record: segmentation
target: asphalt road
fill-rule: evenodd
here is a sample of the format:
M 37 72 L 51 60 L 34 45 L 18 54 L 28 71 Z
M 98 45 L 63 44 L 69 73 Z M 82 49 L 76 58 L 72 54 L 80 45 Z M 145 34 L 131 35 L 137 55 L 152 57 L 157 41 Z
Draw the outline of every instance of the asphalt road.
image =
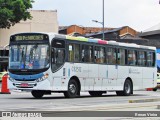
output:
M 55 117 L 56 115 L 63 116 L 67 115 L 71 115 L 72 117 L 68 117 L 67 119 L 74 120 L 81 120 L 83 116 L 84 118 L 82 119 L 89 120 L 141 120 L 159 120 L 160 117 L 135 117 L 134 114 L 139 111 L 146 112 L 148 115 L 148 112 L 152 114 L 152 113 L 156 114 L 155 112 L 159 113 L 160 109 L 160 107 L 158 110 L 157 106 L 160 105 L 160 90 L 156 91 L 158 92 L 150 91 L 134 91 L 134 94 L 130 96 L 117 96 L 115 92 L 109 92 L 101 97 L 91 97 L 87 92 L 83 92 L 81 93 L 81 97 L 72 99 L 68 99 L 64 98 L 63 94 L 58 93 L 54 93 L 51 95 L 46 95 L 41 99 L 36 99 L 32 97 L 31 93 L 25 92 L 15 91 L 11 91 L 11 94 L 0 94 L 0 111 L 20 111 L 18 112 L 25 111 L 41 111 L 42 114 L 49 115 L 53 115 L 55 120 L 64 120 L 67 118 L 63 117 Z M 106 111 L 112 111 L 111 116 L 112 117 L 84 117 L 83 114 L 91 116 L 99 113 L 90 112 L 89 114 L 87 111 L 98 111 L 101 115 L 101 112 Z M 131 117 L 117 117 L 113 116 L 114 112 L 118 114 L 123 116 L 124 113 L 128 115 L 132 113 Z M 76 114 L 70 111 L 85 111 L 85 113 L 79 113 L 80 117 L 74 117 L 72 115 Z M 5 117 L 5 120 L 12 120 L 10 117 L 7 119 Z M 47 120 L 49 119 L 53 119 L 52 117 L 47 117 Z M 58 113 L 57 112 L 59 111 L 66 111 L 63 113 L 64 112 Z M 17 120 L 17 117 L 12 117 L 12 118 Z M 18 117 L 19 120 L 23 119 L 20 117 Z M 105 113 L 102 115 L 107 114 L 111 114 L 109 113 Z M 3 120 L 3 116 L 2 119 L 0 116 L 0 120 Z M 36 118 L 36 119 L 41 120 L 40 118 Z M 45 113 L 48 112 L 50 113 Z M 54 112 L 56 113 L 51 113 Z
M 13 91 L 9 94 L 0 94 L 0 110 L 3 111 L 54 111 L 86 111 L 84 110 L 91 111 L 89 110 L 96 111 L 119 111 L 128 110 L 132 111 L 137 110 L 142 110 L 159 111 L 160 109 L 157 109 L 157 105 L 160 105 L 160 90 L 156 91 L 158 92 L 150 91 L 134 91 L 134 94 L 130 96 L 117 96 L 115 92 L 109 92 L 101 97 L 92 97 L 86 92 L 81 93 L 81 97 L 77 98 L 71 99 L 64 98 L 63 94 L 59 93 L 54 93 L 51 95 L 46 95 L 41 99 L 37 99 L 33 98 L 31 94 L 27 92 Z

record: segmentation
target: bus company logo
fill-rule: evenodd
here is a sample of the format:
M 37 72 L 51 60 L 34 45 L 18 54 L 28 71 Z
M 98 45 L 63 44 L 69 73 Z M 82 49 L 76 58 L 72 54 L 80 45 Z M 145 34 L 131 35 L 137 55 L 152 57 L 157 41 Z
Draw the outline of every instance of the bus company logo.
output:
M 81 67 L 73 66 L 72 66 L 71 70 L 74 72 L 81 72 Z
M 2 112 L 2 117 L 12 117 L 11 112 Z
M 140 74 L 139 70 L 137 69 L 130 68 L 129 71 L 130 74 Z

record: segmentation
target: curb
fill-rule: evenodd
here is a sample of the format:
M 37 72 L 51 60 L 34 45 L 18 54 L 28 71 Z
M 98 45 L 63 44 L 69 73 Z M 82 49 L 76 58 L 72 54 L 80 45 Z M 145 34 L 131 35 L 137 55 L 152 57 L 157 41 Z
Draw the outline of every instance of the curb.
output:
M 137 103 L 150 102 L 155 102 L 160 101 L 160 98 L 156 98 L 158 99 L 144 99 L 134 100 L 130 100 L 127 102 L 132 103 Z

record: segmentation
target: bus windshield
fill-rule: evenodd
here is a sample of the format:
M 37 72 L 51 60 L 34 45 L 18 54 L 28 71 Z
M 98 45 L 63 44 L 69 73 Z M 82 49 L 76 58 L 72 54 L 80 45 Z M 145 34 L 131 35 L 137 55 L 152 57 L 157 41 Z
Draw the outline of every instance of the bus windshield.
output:
M 9 65 L 9 69 L 39 69 L 48 68 L 49 66 L 49 45 L 47 44 L 35 44 L 33 45 L 11 45 L 10 48 L 10 56 Z

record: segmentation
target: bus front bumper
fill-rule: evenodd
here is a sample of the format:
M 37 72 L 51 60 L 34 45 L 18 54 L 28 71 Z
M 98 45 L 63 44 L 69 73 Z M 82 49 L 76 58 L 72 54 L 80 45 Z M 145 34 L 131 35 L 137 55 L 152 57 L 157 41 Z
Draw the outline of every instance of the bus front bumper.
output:
M 13 82 L 9 80 L 8 81 L 8 89 L 13 90 L 24 90 L 28 91 L 37 90 L 51 90 L 51 86 L 49 80 L 46 79 L 46 80 L 39 82 L 31 81 L 27 82 L 29 81 L 25 82 L 27 81 L 17 81 Z

